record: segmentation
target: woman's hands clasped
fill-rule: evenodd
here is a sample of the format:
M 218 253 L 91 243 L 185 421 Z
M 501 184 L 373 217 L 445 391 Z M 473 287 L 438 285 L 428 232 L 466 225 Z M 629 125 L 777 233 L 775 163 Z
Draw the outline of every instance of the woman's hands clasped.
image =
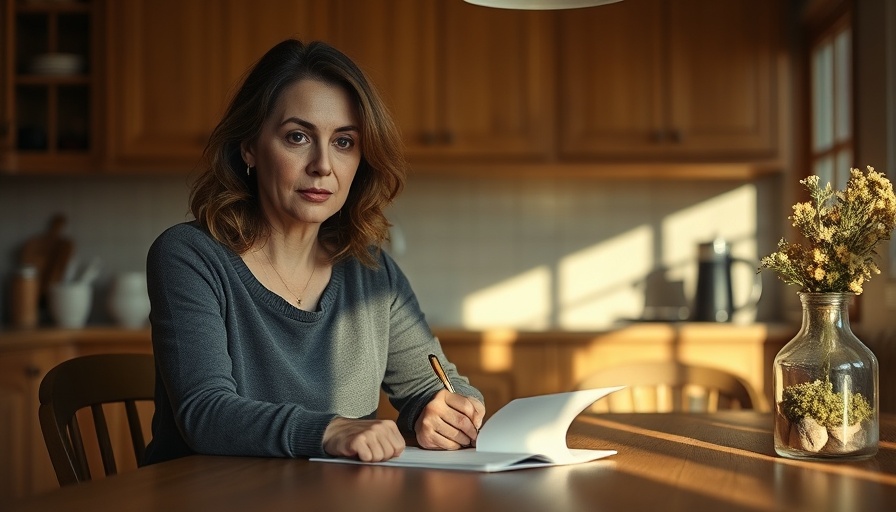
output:
M 475 441 L 479 430 L 483 422 L 485 411 L 484 405 L 476 399 L 444 390 L 437 393 L 425 407 L 419 416 L 415 424 L 415 429 L 417 441 L 422 448 L 431 449 L 454 450 L 475 445 Z

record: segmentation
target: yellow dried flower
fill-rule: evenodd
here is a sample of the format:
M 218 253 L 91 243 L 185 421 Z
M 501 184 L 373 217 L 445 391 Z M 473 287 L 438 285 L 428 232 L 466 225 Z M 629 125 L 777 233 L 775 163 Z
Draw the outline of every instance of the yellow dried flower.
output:
M 798 285 L 804 292 L 852 292 L 861 295 L 863 285 L 871 276 L 881 272 L 874 261 L 876 247 L 881 241 L 889 239 L 896 225 L 896 199 L 891 182 L 869 165 L 866 171 L 852 168 L 845 190 L 835 192 L 829 182 L 821 188 L 819 176 L 810 176 L 800 181 L 809 193 L 810 201 L 795 203 L 790 220 L 806 241 L 806 246 L 781 239 L 778 243 L 778 250 L 760 260 L 760 270 L 773 269 L 785 283 Z

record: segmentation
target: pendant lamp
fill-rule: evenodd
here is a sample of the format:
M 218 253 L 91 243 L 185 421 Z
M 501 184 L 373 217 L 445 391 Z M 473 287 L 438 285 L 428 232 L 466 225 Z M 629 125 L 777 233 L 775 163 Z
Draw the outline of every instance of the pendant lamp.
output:
M 618 2 L 622 0 L 463 0 L 468 3 L 483 6 L 496 8 L 526 10 L 543 10 L 566 9 L 590 7 Z

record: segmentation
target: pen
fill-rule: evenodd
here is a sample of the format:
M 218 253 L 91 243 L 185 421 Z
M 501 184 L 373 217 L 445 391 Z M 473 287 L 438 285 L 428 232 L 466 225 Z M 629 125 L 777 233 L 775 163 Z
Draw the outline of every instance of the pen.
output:
M 451 393 L 455 393 L 455 390 L 448 377 L 441 365 L 439 360 L 437 356 L 433 354 L 429 354 L 429 360 L 432 367 L 437 376 L 442 383 L 446 390 L 447 390 Z

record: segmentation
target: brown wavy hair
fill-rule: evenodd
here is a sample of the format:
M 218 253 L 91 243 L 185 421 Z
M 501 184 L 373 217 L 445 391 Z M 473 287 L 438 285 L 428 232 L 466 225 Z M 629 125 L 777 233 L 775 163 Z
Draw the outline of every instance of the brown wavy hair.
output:
M 306 44 L 290 38 L 274 46 L 251 68 L 231 101 L 224 116 L 212 133 L 203 155 L 203 170 L 192 185 L 189 208 L 197 220 L 217 240 L 240 255 L 270 233 L 270 227 L 263 215 L 259 203 L 256 173 L 248 177 L 241 153 L 241 143 L 255 141 L 260 134 L 264 121 L 272 112 L 284 89 L 302 79 L 315 79 L 344 88 L 356 103 L 360 118 L 361 144 L 361 160 L 343 209 L 322 223 L 318 239 L 329 252 L 331 262 L 350 256 L 371 267 L 376 265 L 375 253 L 388 238 L 389 223 L 383 212 L 403 188 L 406 176 L 406 165 L 399 133 L 383 101 L 361 69 L 348 57 L 328 44 L 316 41 Z

